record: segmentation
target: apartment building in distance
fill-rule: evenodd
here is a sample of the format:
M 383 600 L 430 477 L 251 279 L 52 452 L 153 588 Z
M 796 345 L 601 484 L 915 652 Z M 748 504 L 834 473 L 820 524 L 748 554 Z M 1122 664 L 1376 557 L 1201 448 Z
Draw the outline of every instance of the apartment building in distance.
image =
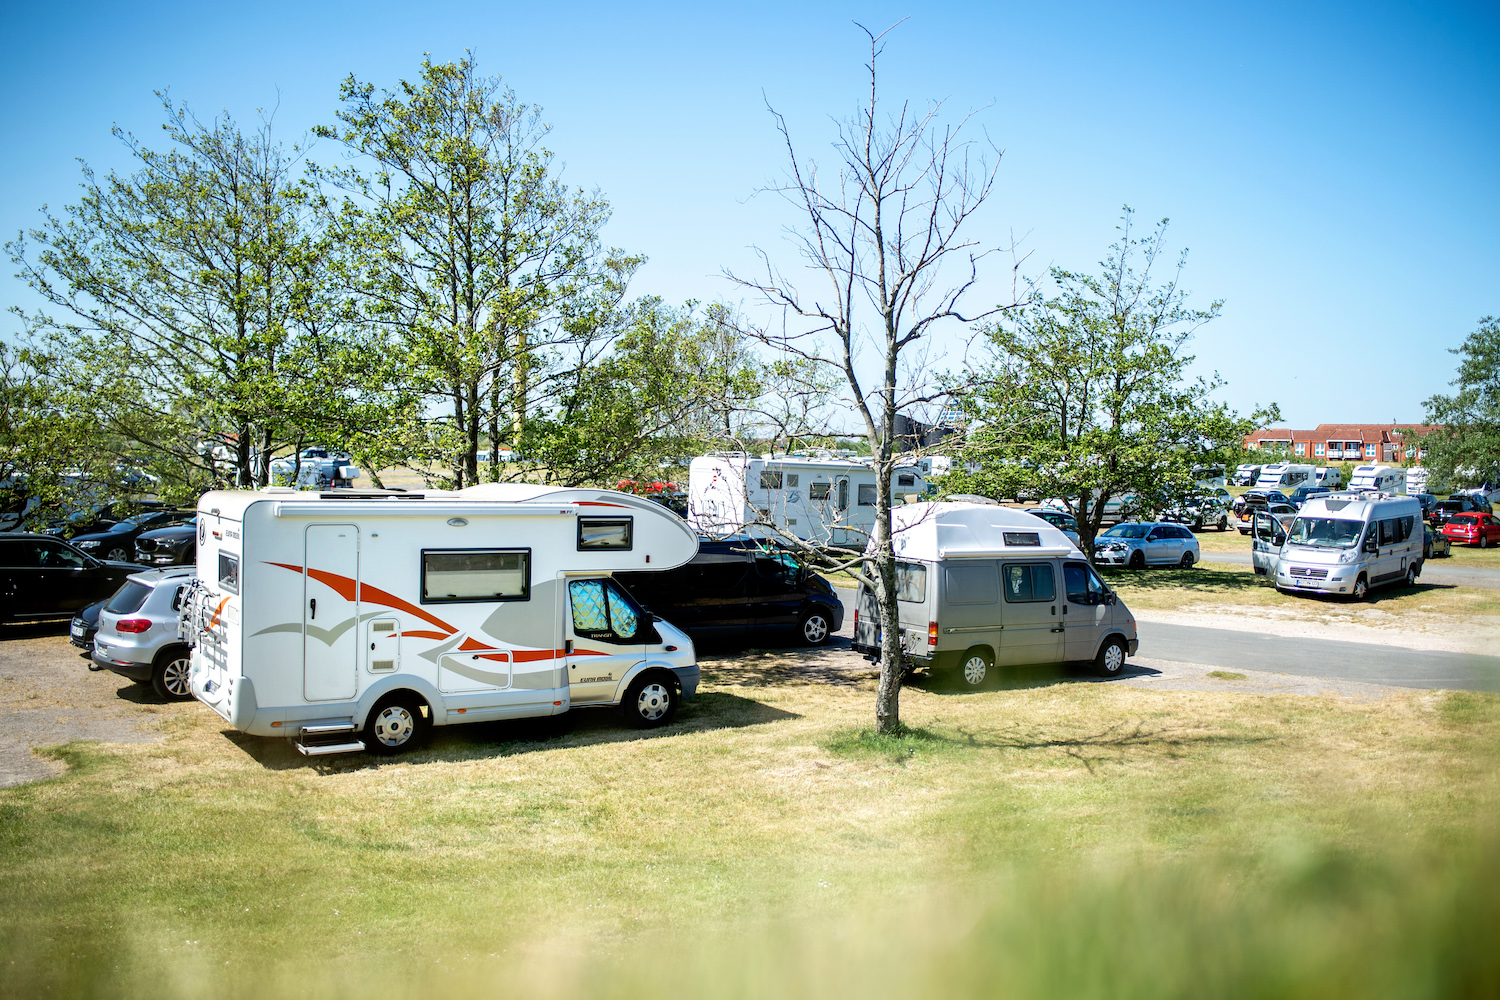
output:
M 1410 424 L 1323 424 L 1311 430 L 1297 430 L 1285 428 L 1264 428 L 1245 436 L 1244 445 L 1249 450 L 1285 448 L 1294 460 L 1304 460 L 1312 464 L 1350 462 L 1401 465 L 1416 464 L 1426 455 L 1420 439 L 1437 427 L 1433 425 Z M 1408 427 L 1412 432 L 1410 441 L 1401 431 Z

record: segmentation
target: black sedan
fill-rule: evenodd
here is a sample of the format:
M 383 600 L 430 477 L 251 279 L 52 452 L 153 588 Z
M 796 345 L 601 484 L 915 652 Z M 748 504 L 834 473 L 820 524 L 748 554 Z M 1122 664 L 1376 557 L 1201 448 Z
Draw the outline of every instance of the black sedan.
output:
M 101 561 L 59 539 L 41 534 L 19 533 L 0 536 L 0 619 L 40 619 L 70 617 L 79 610 L 114 593 L 129 575 L 139 572 L 142 567 L 129 563 Z
M 135 542 L 142 533 L 150 530 L 182 524 L 194 516 L 194 511 L 152 510 L 132 515 L 100 531 L 73 536 L 71 543 L 86 552 L 112 561 L 128 561 L 132 559 L 135 549 Z
M 196 515 L 192 515 L 183 524 L 146 531 L 138 536 L 135 543 L 135 558 L 138 563 L 149 566 L 186 565 L 196 562 L 197 525 Z
M 72 619 L 70 630 L 70 643 L 88 653 L 92 653 L 94 642 L 98 629 L 99 612 L 107 602 L 107 598 L 94 603 L 77 612 Z M 91 662 L 90 670 L 100 669 Z

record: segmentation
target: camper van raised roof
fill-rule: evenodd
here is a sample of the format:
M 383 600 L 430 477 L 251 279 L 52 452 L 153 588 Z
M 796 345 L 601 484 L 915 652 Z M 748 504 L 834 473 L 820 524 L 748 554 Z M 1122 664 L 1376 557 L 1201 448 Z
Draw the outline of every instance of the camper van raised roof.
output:
M 1004 555 L 1083 556 L 1059 529 L 1037 516 L 1011 508 L 985 504 L 925 502 L 905 505 L 893 511 L 893 542 L 897 558 L 935 560 L 958 558 L 992 558 Z

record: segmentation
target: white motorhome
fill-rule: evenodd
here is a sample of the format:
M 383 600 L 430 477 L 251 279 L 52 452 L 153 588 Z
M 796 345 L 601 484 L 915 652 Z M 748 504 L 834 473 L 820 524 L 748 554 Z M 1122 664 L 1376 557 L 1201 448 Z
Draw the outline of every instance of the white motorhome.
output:
M 1139 646 L 1133 615 L 1089 566 L 1081 551 L 1057 528 L 1041 518 L 1015 509 L 989 504 L 939 502 L 910 504 L 893 511 L 901 649 L 912 665 L 955 672 L 962 685 L 980 687 L 996 667 L 1089 660 L 1102 675 L 1115 676 Z M 872 592 L 862 586 L 857 598 L 853 648 L 872 658 L 880 656 L 880 621 Z
M 864 548 L 874 523 L 877 484 L 874 470 L 859 463 L 832 458 L 754 457 L 742 453 L 705 456 L 693 459 L 689 467 L 688 520 L 698 531 L 712 535 L 750 534 L 770 537 L 776 528 L 804 540 Z M 924 477 L 913 468 L 893 469 L 891 488 L 893 503 L 902 504 L 906 495 L 921 495 L 928 488 Z
M 896 468 L 903 470 L 914 469 L 923 476 L 928 478 L 946 475 L 952 471 L 953 461 L 949 456 L 932 455 L 919 457 L 914 459 L 906 458 L 898 460 Z
M 1372 587 L 1399 582 L 1412 587 L 1422 570 L 1425 538 L 1421 507 L 1416 498 L 1378 494 L 1349 492 L 1316 496 L 1308 500 L 1288 525 L 1264 512 L 1254 514 L 1252 558 L 1256 572 L 1268 574 L 1278 589 L 1291 592 L 1345 594 L 1361 601 Z
M 1339 489 L 1343 484 L 1342 470 L 1337 467 L 1316 467 L 1314 474 L 1314 485 L 1332 490 Z
M 1354 469 L 1349 485 L 1350 490 L 1367 490 L 1388 493 L 1406 493 L 1406 471 L 1402 468 L 1380 465 L 1361 465 Z
M 1306 485 L 1313 485 L 1315 481 L 1315 466 L 1283 462 L 1264 466 L 1260 470 L 1255 486 L 1258 490 L 1271 488 L 1287 490 Z
M 487 483 L 457 492 L 312 494 L 283 488 L 205 493 L 198 505 L 197 579 L 183 606 L 182 636 L 192 643 L 191 692 L 237 729 L 258 736 L 288 736 L 306 755 L 356 751 L 394 753 L 416 744 L 431 726 L 560 714 L 581 706 L 618 706 L 635 725 L 652 726 L 670 721 L 680 699 L 695 695 L 699 674 L 692 642 L 675 628 L 644 613 L 610 574 L 672 569 L 694 558 L 699 539 L 684 521 L 654 502 L 614 491 Z

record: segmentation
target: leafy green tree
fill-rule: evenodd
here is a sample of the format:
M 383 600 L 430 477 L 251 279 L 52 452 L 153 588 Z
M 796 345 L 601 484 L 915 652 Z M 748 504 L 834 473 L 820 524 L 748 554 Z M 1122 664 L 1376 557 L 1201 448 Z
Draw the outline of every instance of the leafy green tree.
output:
M 1083 551 L 1090 557 L 1110 500 L 1129 497 L 1138 513 L 1161 510 L 1193 491 L 1192 467 L 1234 457 L 1244 435 L 1279 416 L 1274 406 L 1243 419 L 1209 397 L 1222 381 L 1186 375 L 1194 358 L 1184 350 L 1195 330 L 1218 316 L 1222 303 L 1192 309 L 1180 284 L 1185 253 L 1167 280 L 1154 284 L 1153 273 L 1165 249 L 1166 219 L 1144 238 L 1132 234 L 1132 211 L 1125 207 L 1119 236 L 1096 276 L 1055 268 L 1050 273 L 1058 292 L 985 329 L 989 363 L 953 381 L 954 393 L 972 424 L 960 458 L 979 467 L 977 472 L 957 471 L 943 481 L 945 490 L 993 496 L 1059 498 L 1077 519 Z
M 1421 439 L 1427 453 L 1424 460 L 1435 482 L 1449 481 L 1457 485 L 1476 485 L 1485 481 L 1500 482 L 1500 320 L 1485 316 L 1460 347 L 1451 350 L 1461 358 L 1453 385 L 1457 391 L 1451 395 L 1437 394 L 1425 401 L 1426 422 L 1437 427 Z
M 351 76 L 343 83 L 338 123 L 315 130 L 372 163 L 372 168 L 321 169 L 317 175 L 348 192 L 342 211 L 349 245 L 361 247 L 359 281 L 367 316 L 399 336 L 410 385 L 438 412 L 428 421 L 425 451 L 452 471 L 442 481 L 457 488 L 480 481 L 479 450 L 486 436 L 492 446 L 487 480 L 502 477 L 497 447 L 502 441 L 535 440 L 526 425 L 542 404 L 574 384 L 589 366 L 603 357 L 623 324 L 620 307 L 627 282 L 643 259 L 604 249 L 599 238 L 610 208 L 601 195 L 568 188 L 557 176 L 539 109 L 522 103 L 495 77 L 480 76 L 471 57 L 455 63 L 422 62 L 420 77 L 384 92 Z
M 47 304 L 25 318 L 31 357 L 64 396 L 93 415 L 98 446 L 114 440 L 131 461 L 160 476 L 166 493 L 182 500 L 216 479 L 225 465 L 239 486 L 265 485 L 269 456 L 312 435 L 339 436 L 372 419 L 371 407 L 399 413 L 403 405 L 384 352 L 352 314 L 334 279 L 338 249 L 315 220 L 316 196 L 296 175 L 299 154 L 273 140 L 269 122 L 247 135 L 226 115 L 205 124 L 162 94 L 168 150 L 156 151 L 116 128 L 134 161 L 134 172 L 99 177 L 85 165 L 82 199 L 6 245 L 23 278 Z M 228 463 L 214 457 L 215 446 L 231 451 Z

